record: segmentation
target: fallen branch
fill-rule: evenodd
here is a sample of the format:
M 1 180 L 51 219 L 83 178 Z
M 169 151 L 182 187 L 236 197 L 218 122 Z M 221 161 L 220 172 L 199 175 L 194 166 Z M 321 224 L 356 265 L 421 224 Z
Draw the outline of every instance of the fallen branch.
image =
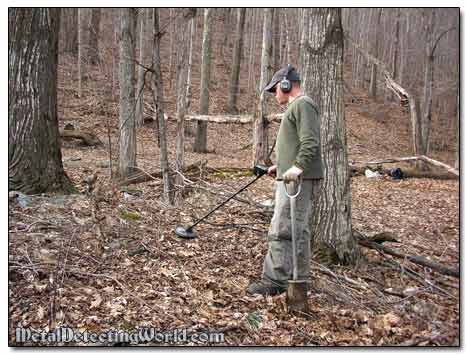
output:
M 452 276 L 458 278 L 460 277 L 459 270 L 454 269 L 443 265 L 420 256 L 413 256 L 401 253 L 393 250 L 385 246 L 375 242 L 371 241 L 364 237 L 359 233 L 355 233 L 359 244 L 365 247 L 377 250 L 396 257 L 403 259 L 408 260 L 416 264 L 428 267 L 440 273 L 448 276 Z
M 133 167 L 136 171 L 132 173 L 126 178 L 118 181 L 118 185 L 123 186 L 141 183 L 153 180 L 162 179 L 162 174 L 160 170 L 153 172 L 148 172 L 138 167 Z M 200 170 L 204 168 L 207 164 L 207 160 L 202 160 L 204 161 L 199 161 L 188 166 L 183 169 L 185 174 L 191 172 L 196 169 L 196 170 Z M 175 173 L 171 171 L 170 175 L 175 175 Z
M 60 137 L 64 139 L 65 140 L 80 139 L 84 145 L 89 146 L 99 146 L 104 144 L 99 140 L 99 138 L 98 137 L 91 133 L 82 131 L 70 130 L 60 130 Z

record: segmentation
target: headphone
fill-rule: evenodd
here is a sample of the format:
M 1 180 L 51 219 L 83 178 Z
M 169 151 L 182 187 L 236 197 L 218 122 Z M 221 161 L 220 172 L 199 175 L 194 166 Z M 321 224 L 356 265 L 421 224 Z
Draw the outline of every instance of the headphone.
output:
M 289 73 L 295 69 L 289 64 L 288 63 L 287 70 L 287 71 L 284 77 L 280 82 L 280 87 L 281 91 L 285 93 L 289 93 L 292 89 L 292 84 L 290 80 L 288 78 Z

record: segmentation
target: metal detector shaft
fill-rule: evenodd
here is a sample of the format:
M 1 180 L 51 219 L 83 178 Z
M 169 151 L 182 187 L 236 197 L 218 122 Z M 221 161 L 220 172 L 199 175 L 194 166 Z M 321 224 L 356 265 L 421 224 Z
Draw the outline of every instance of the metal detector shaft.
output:
M 193 224 L 185 229 L 189 230 L 193 228 L 198 224 L 208 217 L 214 212 L 224 205 L 229 201 L 232 199 L 247 188 L 254 183 L 260 178 L 264 175 L 262 174 L 258 175 L 257 175 L 255 179 L 250 182 L 241 189 L 232 195 L 231 196 L 216 207 L 210 211 L 205 215 L 199 219 Z
M 297 248 L 297 243 L 296 239 L 297 237 L 296 205 L 296 197 L 300 194 L 301 190 L 301 183 L 299 180 L 297 191 L 292 195 L 289 194 L 287 190 L 286 183 L 284 185 L 286 195 L 289 197 L 290 203 L 291 225 L 292 247 L 293 269 L 293 280 L 296 281 L 298 280 L 298 271 Z M 291 184 L 294 186 L 295 188 L 295 184 Z

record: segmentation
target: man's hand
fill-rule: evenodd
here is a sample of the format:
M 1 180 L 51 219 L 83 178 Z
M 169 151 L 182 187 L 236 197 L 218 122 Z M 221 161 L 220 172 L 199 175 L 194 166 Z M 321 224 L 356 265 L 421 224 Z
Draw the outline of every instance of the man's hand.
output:
M 274 177 L 276 176 L 277 166 L 278 165 L 273 165 L 268 168 L 267 175 L 270 176 Z
M 303 170 L 294 165 L 286 171 L 283 176 L 284 183 L 285 182 L 294 182 L 298 181 L 299 176 L 303 173 Z

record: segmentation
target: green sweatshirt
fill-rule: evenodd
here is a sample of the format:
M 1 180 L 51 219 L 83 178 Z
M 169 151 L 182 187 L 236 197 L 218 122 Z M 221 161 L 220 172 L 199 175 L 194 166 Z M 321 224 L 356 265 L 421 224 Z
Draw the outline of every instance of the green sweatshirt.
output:
M 277 138 L 276 146 L 277 164 L 277 177 L 282 178 L 283 174 L 293 165 L 303 169 L 302 178 L 307 179 L 318 179 L 323 177 L 320 144 L 320 118 L 317 110 L 311 98 L 304 96 L 300 96 L 291 103 L 283 115 Z

